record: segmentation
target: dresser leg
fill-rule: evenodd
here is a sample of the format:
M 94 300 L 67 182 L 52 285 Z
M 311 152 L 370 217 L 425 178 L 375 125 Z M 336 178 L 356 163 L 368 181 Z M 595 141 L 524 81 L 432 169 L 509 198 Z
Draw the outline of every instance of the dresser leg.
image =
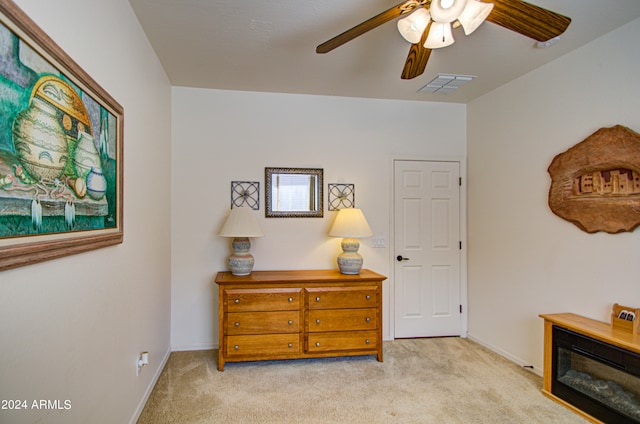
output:
M 218 354 L 218 368 L 217 366 L 218 371 L 224 371 L 225 362 L 223 356 L 221 352 L 221 349 L 219 349 Z

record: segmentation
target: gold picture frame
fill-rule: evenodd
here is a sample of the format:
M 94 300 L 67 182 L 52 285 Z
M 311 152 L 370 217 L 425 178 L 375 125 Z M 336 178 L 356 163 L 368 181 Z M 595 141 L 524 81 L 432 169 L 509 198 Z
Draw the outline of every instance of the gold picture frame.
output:
M 0 62 L 0 108 L 4 117 L 0 126 L 0 271 L 118 244 L 123 242 L 123 108 L 12 1 L 0 0 L 0 42 L 7 47 Z

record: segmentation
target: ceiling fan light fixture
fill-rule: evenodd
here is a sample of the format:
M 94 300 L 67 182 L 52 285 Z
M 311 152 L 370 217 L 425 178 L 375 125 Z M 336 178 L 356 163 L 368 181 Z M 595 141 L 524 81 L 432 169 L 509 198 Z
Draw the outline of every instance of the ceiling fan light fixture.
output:
M 449 23 L 442 23 L 434 22 L 431 26 L 429 33 L 423 47 L 430 49 L 434 49 L 446 47 L 454 43 L 454 37 L 453 39 L 451 24 Z
M 415 44 L 420 42 L 422 35 L 430 20 L 430 16 L 429 11 L 425 8 L 419 8 L 408 16 L 398 21 L 397 26 L 400 33 L 408 42 Z
M 458 18 L 458 20 L 462 26 L 466 35 L 473 33 L 485 20 L 492 11 L 494 4 L 492 3 L 487 3 L 476 0 L 468 0 L 465 8 Z
M 433 0 L 430 5 L 430 12 L 432 20 L 438 23 L 450 23 L 456 20 L 463 12 L 467 3 L 467 0 L 445 0 Z

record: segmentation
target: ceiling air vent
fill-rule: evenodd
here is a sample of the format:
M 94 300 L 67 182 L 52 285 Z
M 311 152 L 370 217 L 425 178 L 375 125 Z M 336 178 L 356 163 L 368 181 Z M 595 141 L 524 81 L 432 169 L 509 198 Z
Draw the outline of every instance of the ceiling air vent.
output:
M 418 91 L 418 93 L 427 93 L 448 94 L 456 90 L 463 85 L 473 80 L 476 76 L 448 74 L 439 74 L 439 75 Z

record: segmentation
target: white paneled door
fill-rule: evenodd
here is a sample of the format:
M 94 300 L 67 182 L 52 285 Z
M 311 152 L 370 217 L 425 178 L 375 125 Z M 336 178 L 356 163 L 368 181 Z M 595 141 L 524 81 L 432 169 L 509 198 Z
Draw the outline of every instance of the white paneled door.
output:
M 460 162 L 448 162 L 396 160 L 394 164 L 394 250 L 395 261 L 394 276 L 394 332 L 396 338 L 427 337 L 461 335 L 460 242 Z

